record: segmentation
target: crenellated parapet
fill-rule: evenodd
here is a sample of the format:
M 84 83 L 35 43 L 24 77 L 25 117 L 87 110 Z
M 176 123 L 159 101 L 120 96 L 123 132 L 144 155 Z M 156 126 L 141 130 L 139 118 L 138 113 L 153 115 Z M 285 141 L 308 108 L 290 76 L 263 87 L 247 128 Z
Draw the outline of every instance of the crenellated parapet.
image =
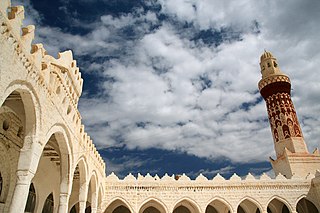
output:
M 315 177 L 315 174 L 309 174 L 305 177 L 297 176 L 293 176 L 289 179 L 280 173 L 275 177 L 271 178 L 268 174 L 264 173 L 258 177 L 253 175 L 249 173 L 245 176 L 242 177 L 235 173 L 228 179 L 226 179 L 221 175 L 219 173 L 211 179 L 209 179 L 205 176 L 203 174 L 199 174 L 194 180 L 189 177 L 185 174 L 179 175 L 173 175 L 169 176 L 167 173 L 160 178 L 158 175 L 152 176 L 148 173 L 144 176 L 139 173 L 136 177 L 130 173 L 125 177 L 121 179 L 113 172 L 105 178 L 106 182 L 112 184 L 118 183 L 120 184 L 131 183 L 142 184 L 146 183 L 150 184 L 153 183 L 157 184 L 161 183 L 165 183 L 179 184 L 179 183 L 184 184 L 194 184 L 198 186 L 201 183 L 214 184 L 218 184 L 225 183 L 228 185 L 234 182 L 244 183 L 255 182 L 258 184 L 262 182 L 272 182 L 287 181 L 306 180 L 307 182 Z
M 59 79 L 64 86 L 67 94 L 69 97 L 71 102 L 76 106 L 77 106 L 80 97 L 82 92 L 83 80 L 81 77 L 81 74 L 79 70 L 79 67 L 77 67 L 76 62 L 73 58 L 72 52 L 70 50 L 60 53 L 58 53 L 58 58 L 56 59 L 53 57 L 49 55 L 45 55 L 42 60 L 42 66 L 50 67 L 50 74 Z
M 87 151 L 90 152 L 90 157 L 93 161 L 93 165 L 94 163 L 99 169 L 99 171 L 104 178 L 105 174 L 105 163 L 103 159 L 100 155 L 97 149 L 89 135 L 85 132 L 84 127 L 85 129 L 84 125 L 81 125 L 79 132 L 79 136 L 80 144 L 84 146 L 85 146 Z
M 144 176 L 140 174 L 136 177 L 129 173 L 124 179 L 120 179 L 113 173 L 112 173 L 106 177 L 106 191 L 132 190 L 153 192 L 151 191 L 175 191 L 179 190 L 186 191 L 191 191 L 198 190 L 196 191 L 217 190 L 229 190 L 232 188 L 239 190 L 249 190 L 264 189 L 268 188 L 270 190 L 275 189 L 283 189 L 290 188 L 292 184 L 296 186 L 297 183 L 301 187 L 306 188 L 310 187 L 310 182 L 316 176 L 313 174 L 309 174 L 305 177 L 295 176 L 288 180 L 283 174 L 278 174 L 274 179 L 264 173 L 260 177 L 256 177 L 249 173 L 245 177 L 240 177 L 235 173 L 228 179 L 226 179 L 218 173 L 214 178 L 210 179 L 201 174 L 193 180 L 191 178 L 184 174 L 178 177 L 174 175 L 170 176 L 166 173 L 161 179 L 158 175 L 152 176 L 149 173 Z
M 78 110 L 78 102 L 82 92 L 83 80 L 76 62 L 73 58 L 72 51 L 69 50 L 58 54 L 57 58 L 49 55 L 42 44 L 33 44 L 35 33 L 35 26 L 31 25 L 23 27 L 24 11 L 24 6 L 11 6 L 10 0 L 1 0 L 0 9 L 0 43 L 4 45 L 8 45 L 8 48 L 12 49 L 15 58 L 19 60 L 30 78 L 46 95 L 46 99 L 51 100 L 71 132 L 75 135 L 75 141 L 72 142 L 83 149 L 80 153 L 85 153 L 89 156 L 91 162 L 99 168 L 100 173 L 104 176 L 105 168 L 105 164 L 92 141 L 84 129 L 84 127 L 81 123 L 81 116 Z

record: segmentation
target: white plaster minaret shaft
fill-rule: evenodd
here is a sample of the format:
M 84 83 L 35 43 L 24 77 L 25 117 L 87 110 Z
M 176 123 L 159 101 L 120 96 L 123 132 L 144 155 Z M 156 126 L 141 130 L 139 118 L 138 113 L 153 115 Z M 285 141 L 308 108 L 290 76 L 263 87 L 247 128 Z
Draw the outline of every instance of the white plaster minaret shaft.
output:
M 262 77 L 259 83 L 259 89 L 261 94 L 266 102 L 266 103 L 271 130 L 273 137 L 277 160 L 271 159 L 272 166 L 276 174 L 281 173 L 289 177 L 295 174 L 298 175 L 304 175 L 310 173 L 308 172 L 314 173 L 316 169 L 320 169 L 315 163 L 320 161 L 320 157 L 317 149 L 313 154 L 309 153 L 306 145 L 291 97 L 291 85 L 290 78 L 285 74 L 281 72 L 276 59 L 270 52 L 265 51 L 260 58 L 260 65 Z

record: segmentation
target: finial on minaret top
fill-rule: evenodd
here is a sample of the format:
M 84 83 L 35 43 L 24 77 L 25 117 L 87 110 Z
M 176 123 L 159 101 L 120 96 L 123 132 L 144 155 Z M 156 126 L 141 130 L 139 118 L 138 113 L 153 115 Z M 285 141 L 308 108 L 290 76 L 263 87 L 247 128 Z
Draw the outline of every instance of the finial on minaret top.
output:
M 262 78 L 264 78 L 268 77 L 272 75 L 284 75 L 281 71 L 278 66 L 277 60 L 272 54 L 272 53 L 265 50 L 264 49 L 264 53 L 261 55 L 260 60 L 260 66 L 261 70 Z

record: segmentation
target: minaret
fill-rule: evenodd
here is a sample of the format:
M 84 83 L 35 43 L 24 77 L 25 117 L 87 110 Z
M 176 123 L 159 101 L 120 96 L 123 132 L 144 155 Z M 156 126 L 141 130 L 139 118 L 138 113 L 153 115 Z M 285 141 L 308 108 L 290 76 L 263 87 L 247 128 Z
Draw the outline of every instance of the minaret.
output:
M 281 72 L 276 59 L 270 52 L 265 51 L 260 58 L 260 65 L 262 77 L 259 83 L 259 89 L 261 94 L 266 102 L 266 103 L 271 130 L 273 137 L 277 160 L 271 159 L 271 163 L 276 175 L 280 173 L 289 178 L 293 175 L 304 176 L 310 173 L 315 173 L 316 169 L 320 169 L 320 156 L 318 150 L 316 149 L 313 154 L 310 154 L 307 149 L 293 103 L 291 99 L 291 85 L 290 78 L 285 74 Z

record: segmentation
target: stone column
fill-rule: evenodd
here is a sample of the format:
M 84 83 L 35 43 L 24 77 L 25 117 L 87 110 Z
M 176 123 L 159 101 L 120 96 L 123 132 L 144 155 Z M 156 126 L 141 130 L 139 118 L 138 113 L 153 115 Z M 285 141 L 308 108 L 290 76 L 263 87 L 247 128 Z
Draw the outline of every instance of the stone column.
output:
M 88 187 L 89 185 L 87 183 L 83 183 L 80 187 L 79 194 L 79 213 L 85 213 L 86 203 L 87 199 Z
M 68 208 L 69 198 L 69 194 L 63 193 L 60 194 L 59 207 L 59 211 L 57 212 L 62 213 L 68 213 Z
M 31 181 L 34 176 L 34 174 L 29 171 L 17 171 L 17 180 L 15 188 L 9 211 L 11 213 L 24 213 L 24 211 L 26 204 L 29 192 L 29 189 Z
M 33 135 L 34 136 L 30 136 L 26 135 L 24 139 L 24 143 L 23 147 L 20 151 L 18 166 L 17 171 L 17 180 L 14 191 L 9 211 L 9 213 L 24 213 L 25 208 L 29 192 L 30 185 L 33 178 L 36 172 L 42 150 L 41 145 L 37 136 Z
M 85 213 L 86 205 L 86 201 L 79 201 L 79 213 Z
M 93 194 L 92 192 L 91 199 L 91 205 L 92 213 L 96 213 L 97 211 L 98 204 L 98 200 L 96 199 L 98 199 L 97 192 L 96 190 Z

